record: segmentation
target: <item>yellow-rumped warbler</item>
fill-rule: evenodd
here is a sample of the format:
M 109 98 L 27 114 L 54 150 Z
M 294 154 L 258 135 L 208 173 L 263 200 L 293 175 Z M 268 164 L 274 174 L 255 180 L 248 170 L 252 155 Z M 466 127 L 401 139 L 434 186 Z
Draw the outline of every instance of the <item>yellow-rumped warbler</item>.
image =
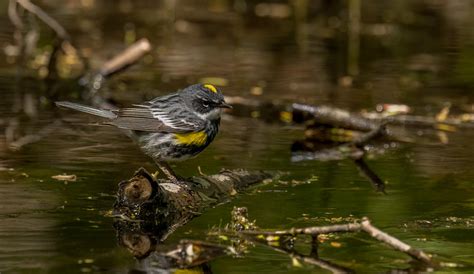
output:
M 208 84 L 196 84 L 179 91 L 138 104 L 132 107 L 113 110 L 100 109 L 71 102 L 56 102 L 56 105 L 83 112 L 107 119 L 104 123 L 115 126 L 123 131 L 139 144 L 144 153 L 153 158 L 160 168 L 170 180 L 178 183 L 178 179 L 166 162 L 171 161 L 180 161 L 195 156 L 204 150 L 212 141 L 217 134 L 220 121 L 221 108 L 232 108 L 224 100 L 222 93 L 215 86 Z

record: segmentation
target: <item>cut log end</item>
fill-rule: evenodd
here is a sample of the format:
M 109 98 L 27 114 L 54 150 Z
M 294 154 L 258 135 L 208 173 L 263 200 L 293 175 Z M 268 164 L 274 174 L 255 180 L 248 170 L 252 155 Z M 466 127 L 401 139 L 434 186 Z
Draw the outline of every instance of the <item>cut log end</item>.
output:
M 148 200 L 151 196 L 153 192 L 152 182 L 149 181 L 147 177 L 141 176 L 133 177 L 124 188 L 124 195 L 125 199 L 126 199 L 132 203 L 136 204 L 140 204 Z

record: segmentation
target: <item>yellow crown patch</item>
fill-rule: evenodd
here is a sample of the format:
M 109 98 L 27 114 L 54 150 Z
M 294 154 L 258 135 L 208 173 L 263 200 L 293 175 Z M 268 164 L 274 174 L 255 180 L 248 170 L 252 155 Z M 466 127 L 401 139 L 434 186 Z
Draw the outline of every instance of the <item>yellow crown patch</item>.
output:
M 212 92 L 217 93 L 217 88 L 214 86 L 210 84 L 206 84 L 203 86 Z

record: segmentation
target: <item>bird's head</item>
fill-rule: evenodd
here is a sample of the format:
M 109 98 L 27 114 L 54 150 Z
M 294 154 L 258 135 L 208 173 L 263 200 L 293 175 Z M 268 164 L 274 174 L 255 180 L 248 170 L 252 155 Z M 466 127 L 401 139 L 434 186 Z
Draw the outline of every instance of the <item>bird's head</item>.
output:
M 212 120 L 218 119 L 220 116 L 222 108 L 233 108 L 225 102 L 224 97 L 220 90 L 213 85 L 209 84 L 196 84 L 188 87 L 184 89 L 180 92 L 183 99 L 186 105 L 193 111 L 198 115 L 205 119 Z

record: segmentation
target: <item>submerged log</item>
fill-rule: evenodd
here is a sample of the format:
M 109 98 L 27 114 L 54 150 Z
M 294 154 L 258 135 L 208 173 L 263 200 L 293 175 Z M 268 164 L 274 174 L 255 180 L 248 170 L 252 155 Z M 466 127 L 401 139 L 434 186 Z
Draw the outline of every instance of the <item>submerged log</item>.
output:
M 115 225 L 119 232 L 126 233 L 140 231 L 145 234 L 151 234 L 159 242 L 165 240 L 169 234 L 199 214 L 207 208 L 222 202 L 250 186 L 272 178 L 271 174 L 260 171 L 232 170 L 223 170 L 217 174 L 208 176 L 197 176 L 185 179 L 180 184 L 176 184 L 164 179 L 156 179 L 148 172 L 144 168 L 140 168 L 133 177 L 120 183 L 113 215 L 122 219 Z

